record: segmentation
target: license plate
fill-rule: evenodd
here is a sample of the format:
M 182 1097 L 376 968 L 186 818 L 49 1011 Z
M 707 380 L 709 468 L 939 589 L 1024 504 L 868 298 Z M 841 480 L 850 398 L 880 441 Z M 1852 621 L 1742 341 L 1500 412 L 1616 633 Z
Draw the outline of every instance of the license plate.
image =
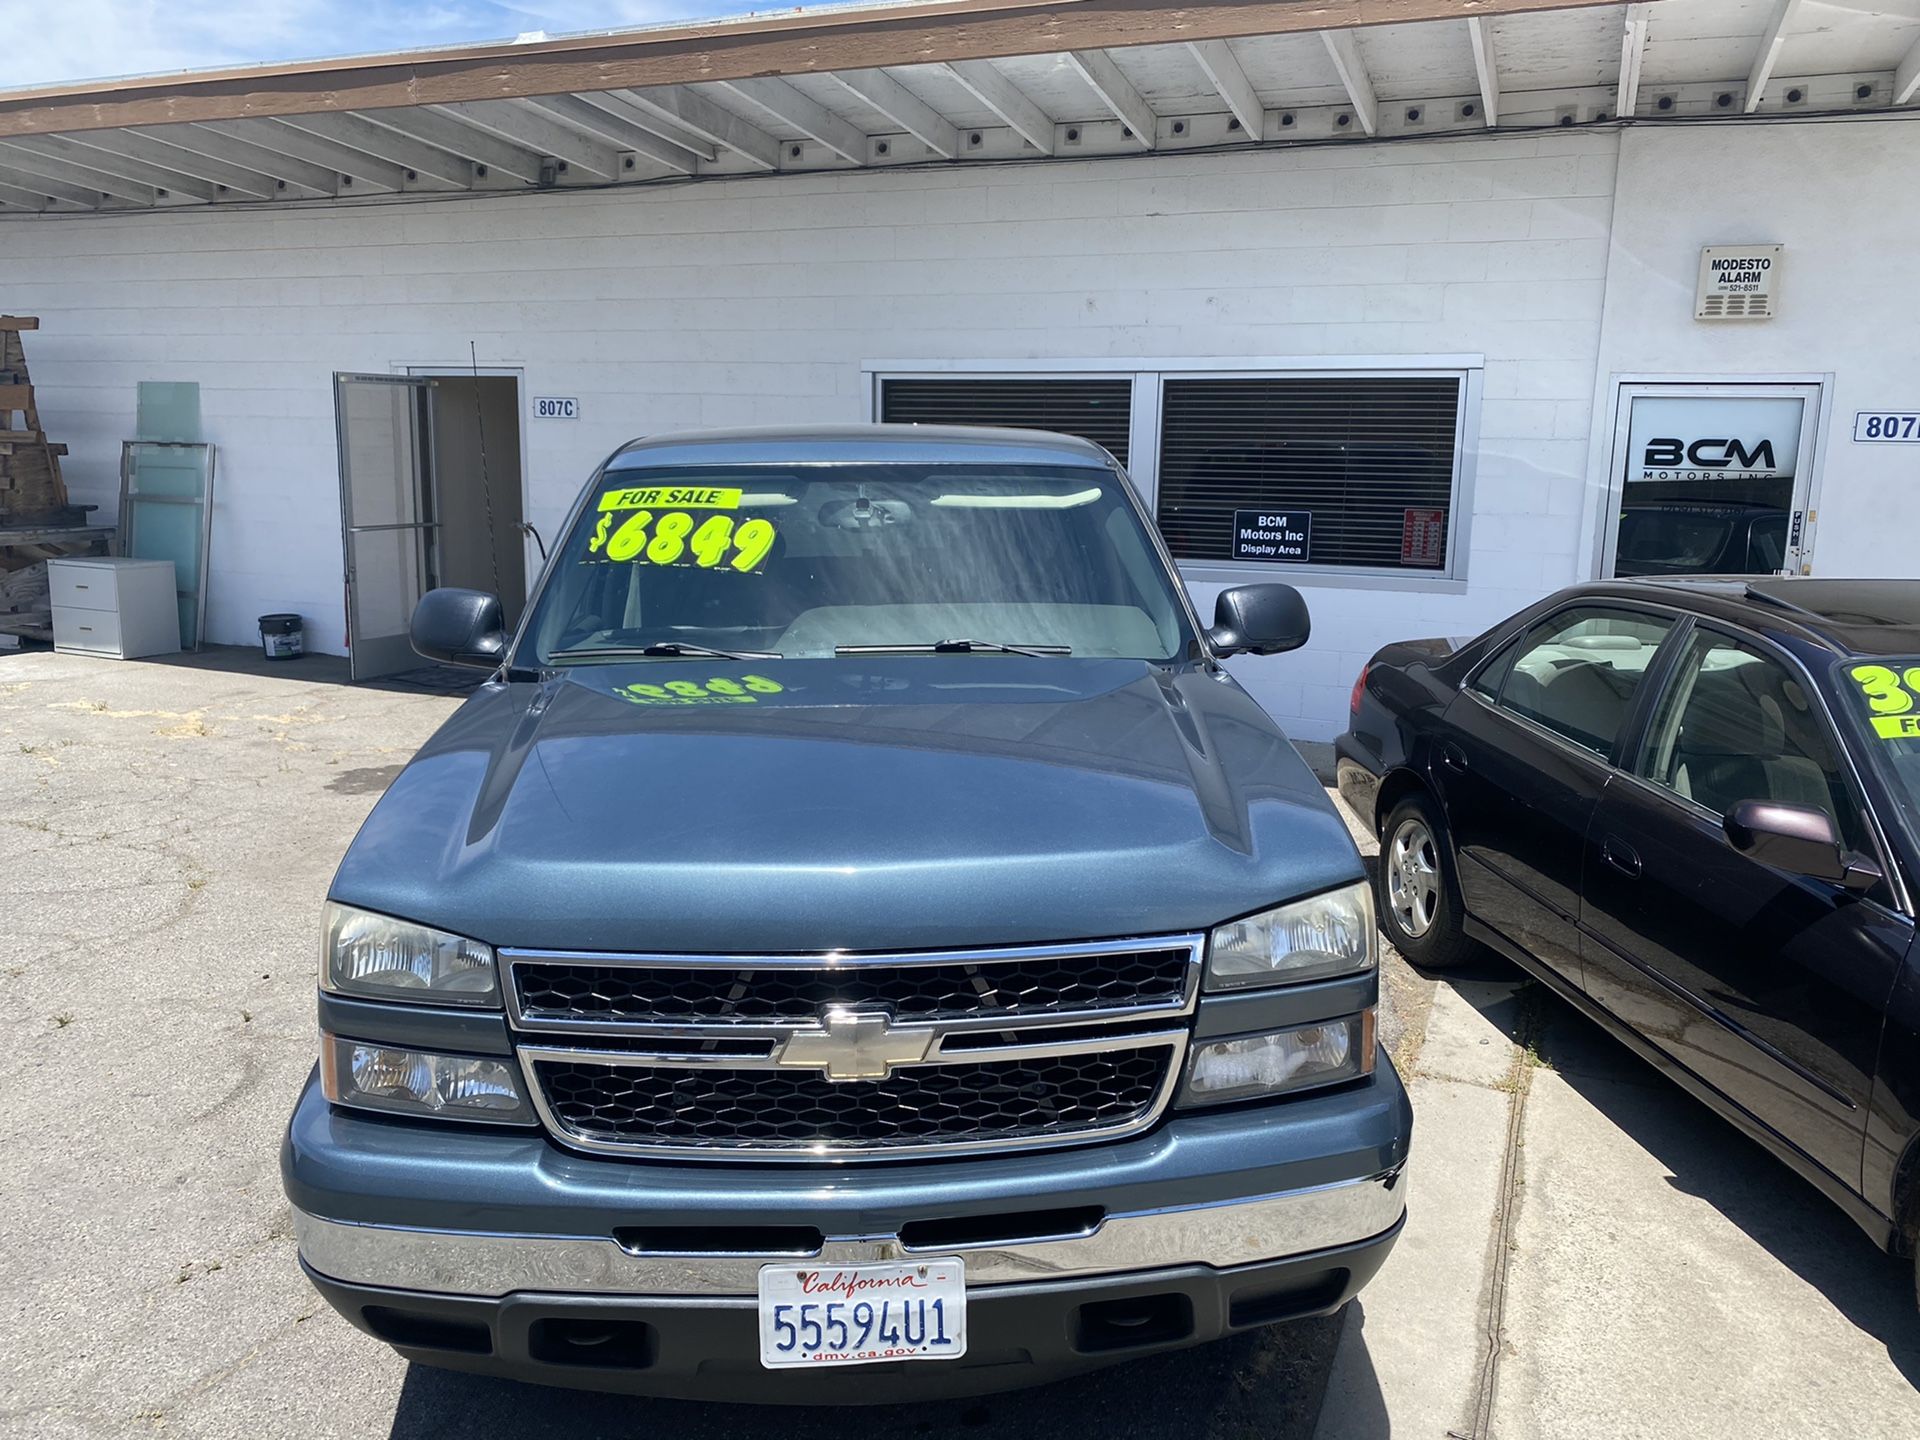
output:
M 766 1265 L 759 1270 L 758 1311 L 761 1361 L 767 1368 L 820 1367 L 915 1359 L 954 1359 L 966 1354 L 964 1267 L 960 1258 L 839 1266 Z

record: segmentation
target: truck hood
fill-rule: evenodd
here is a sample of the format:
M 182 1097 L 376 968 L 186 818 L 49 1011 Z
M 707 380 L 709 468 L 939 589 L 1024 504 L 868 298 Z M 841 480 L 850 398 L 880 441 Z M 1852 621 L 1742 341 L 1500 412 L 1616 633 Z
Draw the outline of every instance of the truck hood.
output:
M 1274 723 L 1238 685 L 1213 673 L 1130 661 L 963 655 L 761 662 L 750 668 L 722 662 L 659 661 L 574 667 L 536 682 L 490 682 L 465 704 L 395 780 L 354 841 L 333 883 L 332 898 L 506 946 L 632 952 L 755 953 L 884 950 L 1106 938 L 1197 929 L 1363 876 L 1358 854 L 1318 783 Z

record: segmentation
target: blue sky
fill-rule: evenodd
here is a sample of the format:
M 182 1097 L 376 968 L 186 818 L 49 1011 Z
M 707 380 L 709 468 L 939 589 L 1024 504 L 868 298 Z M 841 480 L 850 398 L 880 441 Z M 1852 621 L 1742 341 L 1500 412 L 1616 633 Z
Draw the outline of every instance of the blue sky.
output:
M 113 0 L 0 0 L 0 89 L 188 69 L 393 50 L 511 37 L 536 30 L 553 34 L 651 24 L 773 8 L 755 0 L 455 0 Z

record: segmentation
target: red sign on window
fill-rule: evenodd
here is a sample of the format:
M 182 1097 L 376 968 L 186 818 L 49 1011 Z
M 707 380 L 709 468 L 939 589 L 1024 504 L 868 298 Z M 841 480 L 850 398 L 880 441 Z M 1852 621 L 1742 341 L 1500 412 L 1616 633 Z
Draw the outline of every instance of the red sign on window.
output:
M 1400 563 L 1407 566 L 1441 566 L 1444 562 L 1445 511 L 1438 509 L 1406 508 L 1403 513 L 1403 530 Z

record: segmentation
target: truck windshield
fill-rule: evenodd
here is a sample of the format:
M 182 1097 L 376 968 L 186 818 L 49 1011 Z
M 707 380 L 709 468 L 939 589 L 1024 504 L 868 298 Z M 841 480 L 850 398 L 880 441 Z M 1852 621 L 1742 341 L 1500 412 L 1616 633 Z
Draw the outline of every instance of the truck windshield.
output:
M 569 664 L 715 650 L 826 658 L 845 647 L 941 648 L 944 653 L 1005 653 L 997 647 L 1081 656 L 1173 660 L 1191 640 L 1182 605 L 1136 510 L 1111 471 L 1058 466 L 867 464 L 607 469 L 553 562 L 525 640 L 537 664 Z
M 1836 679 L 1845 699 L 1844 708 L 1872 764 L 1879 769 L 1910 832 L 1920 840 L 1920 656 L 1844 660 L 1838 665 Z

